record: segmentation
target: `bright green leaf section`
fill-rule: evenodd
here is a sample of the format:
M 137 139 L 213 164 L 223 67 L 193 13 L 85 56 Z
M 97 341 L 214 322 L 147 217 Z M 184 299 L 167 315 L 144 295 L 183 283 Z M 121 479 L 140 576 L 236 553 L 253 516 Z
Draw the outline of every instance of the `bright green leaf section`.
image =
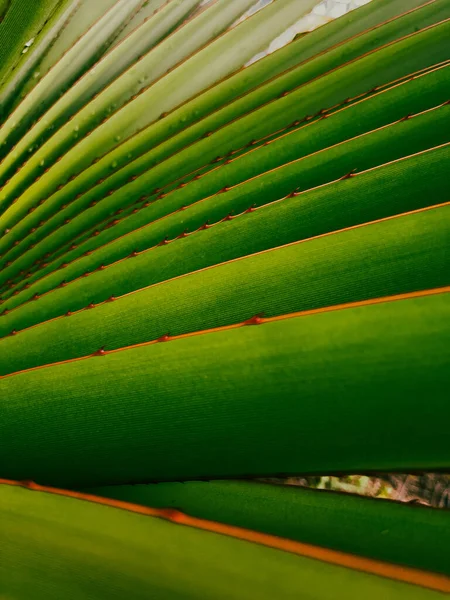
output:
M 240 120 L 233 121 L 237 113 L 231 113 L 224 119 L 225 123 L 232 121 L 229 127 L 220 129 L 202 143 L 202 150 L 198 152 L 188 148 L 167 164 L 170 174 L 182 175 L 231 150 L 235 150 L 250 141 L 284 128 L 296 119 L 300 119 L 341 102 L 350 95 L 364 94 L 381 82 L 387 83 L 391 80 L 450 56 L 446 41 L 450 37 L 444 36 L 444 30 L 449 24 L 443 24 L 376 52 L 297 89 L 286 97 L 270 103 Z M 2 226 L 11 226 L 28 211 L 33 211 L 32 215 L 26 216 L 20 224 L 12 229 L 0 244 L 2 250 L 11 246 L 16 239 L 23 239 L 36 224 L 46 220 L 62 206 L 73 200 L 88 182 L 92 186 L 93 173 L 101 176 L 98 182 L 111 173 L 112 166 L 117 164 L 113 161 L 103 165 L 103 172 L 98 170 L 99 165 L 94 165 L 81 177 L 82 183 L 77 179 L 39 206 L 44 190 L 43 183 L 45 178 L 52 181 L 52 186 L 57 187 L 54 175 L 62 168 L 63 159 L 33 186 L 2 216 Z M 159 178 L 154 185 L 154 170 L 148 177 L 142 176 L 134 186 L 107 198 L 107 207 L 122 208 L 142 194 L 142 186 L 161 187 Z M 168 155 L 158 156 L 158 148 L 156 154 L 150 153 L 128 168 L 119 172 L 110 185 L 123 185 L 130 176 L 135 177 Z M 254 108 L 255 94 L 260 96 L 261 90 L 256 91 L 236 103 L 240 105 L 238 116 Z M 314 60 L 299 70 L 305 82 L 317 75 L 318 66 Z M 208 129 L 203 123 L 203 133 L 223 124 L 223 110 L 211 117 Z M 279 78 L 261 89 L 277 87 L 272 92 L 272 97 L 278 97 L 284 88 Z M 104 197 L 107 193 L 106 186 L 89 194 L 90 200 Z M 193 138 L 184 139 L 182 147 L 202 137 L 202 131 L 197 131 Z M 389 26 L 390 35 L 398 34 L 398 24 L 394 21 Z M 330 65 L 326 55 L 318 59 L 323 68 Z M 103 208 L 99 207 L 89 213 L 91 218 Z M 171 144 L 169 156 L 176 151 L 177 145 Z M 86 200 L 80 199 L 78 206 L 86 207 Z M 339 65 L 343 56 L 336 54 L 335 59 Z M 291 75 L 298 85 L 298 75 Z M 406 21 L 410 28 L 413 22 Z M 362 49 L 358 45 L 358 56 Z
M 268 317 L 450 285 L 450 260 L 448 249 L 450 234 L 450 205 L 287 246 L 227 263 L 166 282 L 71 316 L 57 319 L 0 340 L 0 375 L 41 365 L 93 354 L 101 347 L 109 350 L 157 339 L 167 334 L 178 335 L 242 322 L 260 313 Z M 63 293 L 49 294 L 50 312 L 39 311 L 39 302 L 30 302 L 29 311 L 35 306 L 40 319 L 63 315 L 68 306 L 73 310 L 74 294 L 70 287 Z
M 68 24 L 60 34 L 39 65 L 39 77 L 28 82 L 21 93 L 15 100 L 16 107 L 20 102 L 40 80 L 80 38 L 84 34 L 118 1 L 116 0 L 97 0 L 93 3 L 92 0 L 79 0 L 79 5 L 77 10 L 70 20 Z
M 311 170 L 306 169 L 300 173 L 302 161 L 288 165 L 212 198 L 200 201 L 185 210 L 176 210 L 164 219 L 156 215 L 154 224 L 114 241 L 49 275 L 5 302 L 3 310 L 19 306 L 17 310 L 0 318 L 0 333 L 4 335 L 66 312 L 83 308 L 90 303 L 97 303 L 176 276 L 228 260 L 321 234 L 385 217 L 448 201 L 447 164 L 450 148 L 448 144 L 434 149 L 366 171 L 343 181 L 336 181 L 308 190 L 293 197 L 286 197 L 302 183 L 302 177 L 316 177 L 315 167 L 322 173 L 321 154 L 303 160 L 311 162 Z M 150 251 L 117 263 L 110 268 L 93 273 L 96 269 L 150 247 Z M 325 156 L 334 157 L 338 166 L 340 159 L 347 160 L 347 154 L 338 147 Z M 164 201 L 159 201 L 144 210 L 165 210 Z M 208 221 L 218 225 L 205 231 L 196 231 Z M 26 302 L 36 294 L 54 290 L 36 301 Z M 234 220 L 219 223 L 232 211 L 239 216 Z M 241 214 L 254 205 L 263 207 L 252 214 Z M 174 241 L 166 247 L 156 248 L 166 238 Z M 78 277 L 77 281 L 61 289 L 53 289 Z M 355 148 L 364 147 L 364 137 L 356 140 Z M 186 230 L 195 234 L 176 241 Z M 428 194 L 429 180 L 433 181 L 433 195 Z M 352 169 L 347 164 L 338 177 Z
M 228 524 L 368 557 L 416 568 L 450 574 L 446 551 L 450 544 L 450 518 L 446 511 L 403 505 L 394 502 L 362 498 L 347 494 L 325 492 L 280 485 L 272 485 L 256 482 L 232 481 L 212 481 L 126 486 L 110 486 L 86 491 L 98 495 L 157 508 L 174 508 L 196 517 Z
M 211 195 L 225 187 L 231 187 L 268 169 L 273 169 L 282 164 L 328 147 L 400 119 L 409 113 L 416 113 L 446 101 L 450 94 L 449 67 L 444 67 L 368 98 L 327 118 L 297 131 L 288 128 L 291 133 L 273 141 L 267 148 L 260 148 L 223 166 L 224 160 L 210 165 L 211 173 L 175 192 L 151 208 L 143 210 L 124 218 L 127 213 L 121 209 L 121 214 L 113 217 L 114 227 L 108 229 L 111 219 L 97 226 L 98 235 L 92 236 L 93 211 L 100 213 L 108 204 L 93 208 L 66 224 L 65 219 L 73 219 L 77 202 L 61 211 L 5 255 L 2 263 L 21 257 L 3 270 L 4 281 L 34 261 L 62 246 L 63 250 L 57 252 L 58 260 L 53 255 L 48 267 L 33 267 L 34 274 L 25 281 L 30 284 L 66 263 L 82 256 L 85 251 L 91 251 L 113 241 L 118 237 L 128 234 L 177 209 Z M 182 162 L 176 158 L 154 168 L 146 185 L 143 178 L 127 185 L 119 196 L 124 202 L 131 194 L 145 199 L 131 206 L 131 210 L 143 208 L 144 202 L 156 199 L 157 194 L 148 194 L 150 186 L 175 176 Z M 366 149 L 363 144 L 371 137 L 361 140 L 363 153 L 371 166 L 395 156 L 394 152 L 411 152 L 411 147 L 403 135 L 386 154 L 379 147 L 376 153 L 372 152 L 373 145 Z M 128 235 L 122 254 L 113 253 L 108 259 L 104 252 L 96 265 L 106 264 L 123 257 L 134 250 L 147 248 L 153 241 L 144 232 Z M 322 183 L 335 176 L 339 177 L 356 167 L 362 168 L 359 152 L 357 158 L 345 157 L 345 146 L 340 146 L 348 165 L 341 164 L 336 168 L 325 165 L 320 179 L 315 179 L 315 184 Z M 215 148 L 204 139 L 198 146 L 199 155 L 204 155 Z M 32 295 L 31 290 L 4 305 L 9 309 Z M 94 191 L 78 201 L 86 206 L 96 198 Z M 410 122 L 397 125 L 404 134 L 416 125 Z M 75 240 L 78 247 L 70 251 L 71 241 L 77 230 L 84 233 Z M 35 293 L 51 289 L 43 282 L 43 287 L 32 287 Z M 45 240 L 27 253 L 30 244 L 38 242 L 44 234 Z M 426 131 L 423 142 L 433 136 L 433 131 Z M 64 276 L 67 282 L 71 279 L 70 271 L 65 271 Z M 9 291 L 2 293 L 5 299 L 14 292 Z M 189 160 L 190 152 L 184 152 L 184 160 Z M 445 137 L 447 128 L 436 134 Z M 296 181 L 289 191 L 297 187 Z M 50 235 L 53 228 L 58 230 Z M 327 153 L 321 154 L 325 160 Z
M 146 192 L 159 182 L 160 186 L 177 172 L 172 161 L 156 167 L 138 183 L 133 183 L 97 206 L 91 208 L 67 223 L 73 216 L 70 207 L 54 218 L 52 224 L 56 231 L 48 236 L 50 227 L 42 226 L 36 233 L 37 239 L 48 235 L 38 246 L 27 251 L 29 241 L 25 240 L 4 256 L 4 262 L 17 260 L 2 270 L 0 282 L 7 281 L 30 268 L 32 264 L 63 246 L 67 247 L 77 235 L 76 249 L 63 254 L 64 262 L 68 262 L 125 234 L 129 234 L 127 241 L 133 247 L 128 251 L 145 248 L 140 240 L 138 247 L 133 245 L 145 232 L 130 233 L 181 209 L 202 201 L 210 204 L 217 202 L 216 194 L 227 188 L 227 210 L 240 212 L 231 199 L 244 197 L 249 200 L 243 209 L 250 207 L 252 197 L 257 205 L 273 201 L 294 190 L 303 191 L 339 178 L 355 169 L 362 171 L 450 141 L 450 133 L 445 125 L 450 113 L 450 106 L 444 106 L 399 123 L 384 127 L 367 135 L 361 135 L 366 131 L 402 118 L 406 112 L 431 104 L 430 95 L 435 101 L 445 98 L 450 91 L 450 84 L 443 71 L 435 79 L 443 78 L 444 84 L 441 89 L 431 88 L 433 77 L 423 80 L 415 80 L 412 84 L 397 88 L 342 111 L 326 119 L 282 137 L 268 146 L 263 146 L 228 164 L 223 164 L 180 190 L 176 190 L 149 208 L 143 207 L 148 201 Z M 113 210 L 125 206 L 130 186 L 141 200 L 129 210 L 129 219 L 122 213 L 120 222 L 108 228 L 110 221 L 104 222 L 101 228 L 95 227 L 96 235 L 92 236 L 92 221 L 108 218 Z M 413 89 L 426 87 L 428 92 L 410 97 Z M 189 226 L 189 210 L 183 214 L 187 231 L 193 231 Z M 200 149 L 209 143 L 201 143 L 198 154 L 205 155 Z M 211 224 L 218 220 L 205 215 Z M 88 194 L 86 199 L 91 203 L 96 201 Z M 186 161 L 193 154 L 185 152 Z M 52 268 L 62 263 L 59 259 Z M 345 138 L 355 136 L 345 143 Z M 220 218 L 228 214 L 222 212 Z M 265 202 L 260 201 L 264 194 Z
M 145 21 L 151 17 L 157 10 L 167 3 L 167 0 L 147 0 L 142 7 L 129 23 L 125 26 L 118 36 L 113 45 L 113 47 L 118 44 Z
M 28 155 L 34 151 L 36 141 L 27 139 L 26 133 L 30 126 L 86 71 L 93 65 L 102 54 L 123 24 L 135 11 L 142 4 L 143 0 L 120 0 L 89 30 L 67 52 L 52 69 L 34 88 L 16 109 L 3 125 L 0 134 L 1 157 L 5 157 L 14 148 L 11 156 L 15 158 L 23 153 L 23 145 L 25 145 L 25 151 Z M 52 122 L 47 120 L 42 123 L 51 130 Z M 10 159 L 8 156 L 6 160 L 7 166 Z M 20 139 L 25 133 L 25 139 Z
M 110 52 L 101 60 L 46 112 L 45 117 L 37 123 L 20 139 L 13 152 L 4 159 L 1 171 L 3 181 L 15 173 L 18 166 L 34 152 L 57 130 L 71 120 L 75 113 L 96 96 L 119 76 L 130 68 L 144 55 L 171 33 L 198 4 L 199 0 L 174 0 L 151 18 L 114 50 Z M 73 53 L 78 57 L 78 65 L 83 65 L 83 69 L 87 70 L 91 63 L 86 57 L 86 53 L 98 53 L 99 43 L 108 38 L 108 31 L 115 31 L 123 24 L 123 14 L 117 9 L 115 14 L 108 17 L 109 13 L 89 32 L 80 41 L 71 51 L 36 88 L 13 115 L 12 119 L 19 119 L 19 127 L 25 127 L 26 119 L 19 113 L 26 114 L 36 104 L 42 112 L 42 104 L 35 100 L 50 90 L 55 96 L 54 71 L 63 70 L 68 78 L 66 62 L 70 60 L 73 69 Z M 81 135 L 75 124 L 71 135 L 76 140 Z M 132 6 L 126 5 L 127 15 L 131 12 Z M 15 128 L 12 135 L 19 134 L 21 129 Z M 103 37 L 99 40 L 98 29 L 101 29 Z M 108 30 L 105 25 L 104 20 L 109 26 Z M 8 131 L 5 135 L 9 141 Z M 44 161 L 43 166 L 49 164 Z
M 343 54 L 340 49 L 334 52 L 330 59 L 326 56 L 319 56 L 312 66 L 312 70 L 306 67 L 297 74 L 297 69 L 294 69 L 292 73 L 287 73 L 286 76 L 274 82 L 266 89 L 262 93 L 258 90 L 248 98 L 244 98 L 242 102 L 238 102 L 236 107 L 231 107 L 231 111 L 226 109 L 224 114 L 219 115 L 219 119 L 215 118 L 215 122 L 209 124 L 209 131 L 216 129 L 221 124 L 226 123 L 251 110 L 277 97 L 282 93 L 310 80 L 328 70 L 340 65 L 347 60 L 350 60 L 388 41 L 417 29 L 417 19 L 412 16 L 408 16 L 400 20 L 398 24 L 396 22 L 388 24 L 383 30 L 382 38 L 375 32 L 370 33 L 368 41 L 364 35 L 362 39 L 357 39 L 352 42 L 348 51 Z M 150 95 L 152 100 L 149 104 L 148 100 L 141 106 L 135 106 L 135 110 L 130 112 L 130 109 L 125 109 L 125 113 L 120 112 L 122 123 L 119 134 L 121 139 L 125 138 L 139 130 L 158 118 L 160 114 L 174 108 L 177 104 L 170 106 L 171 99 L 174 94 L 174 87 L 175 85 L 178 96 L 183 87 L 184 83 L 176 83 L 172 81 L 172 75 L 158 82 L 144 96 Z M 17 196 L 17 184 L 22 191 L 26 186 L 26 181 L 29 184 L 33 181 L 37 173 L 41 173 L 40 162 L 42 160 L 52 163 L 60 153 L 58 150 L 55 154 L 55 149 L 54 142 L 47 147 L 42 149 L 38 156 L 36 156 L 18 176 L 13 179 L 3 192 L 3 199 L 8 203 L 8 195 L 12 194 Z M 204 67 L 204 63 L 208 60 L 211 64 L 211 57 L 206 56 L 204 50 L 197 57 L 193 57 L 185 67 L 190 72 L 189 78 L 194 80 L 200 76 Z M 425 7 L 420 13 L 419 21 L 423 25 L 431 17 L 433 23 L 442 18 L 442 12 L 448 13 L 449 6 L 443 6 L 439 3 L 431 8 Z M 223 63 L 225 56 L 221 56 L 225 52 L 229 52 L 229 45 L 233 43 L 234 52 L 238 51 L 237 40 L 229 39 L 227 37 L 238 37 L 245 33 L 241 30 L 246 24 L 245 22 L 226 36 L 227 46 L 219 54 L 220 59 L 219 62 Z M 253 21 L 256 19 L 263 19 L 264 26 L 264 16 L 271 17 L 266 12 L 272 7 L 270 5 L 262 12 L 260 16 L 256 15 L 249 20 L 251 24 L 251 34 L 259 43 L 263 43 L 261 37 L 262 33 L 255 30 Z M 136 145 L 131 141 L 118 149 L 119 154 L 122 158 L 120 162 L 123 162 L 123 157 L 127 155 L 132 151 L 131 157 L 136 155 Z M 119 164 L 116 157 L 108 157 L 108 165 L 103 164 L 98 166 L 96 173 L 102 165 L 103 169 L 102 177 L 111 173 L 111 164 Z M 50 172 L 46 178 L 45 175 L 36 190 L 40 193 L 40 200 L 43 196 L 43 192 L 42 183 L 47 179 L 47 184 L 51 184 L 50 190 L 54 192 L 55 188 L 50 178 Z M 107 139 L 103 137 L 100 143 L 102 149 L 108 148 L 111 149 L 111 141 L 115 135 L 112 131 L 108 134 Z M 131 118 L 134 124 L 135 129 L 124 135 L 124 122 L 122 117 L 127 119 Z M 147 139 L 148 135 L 144 133 L 138 136 L 140 145 L 144 144 L 145 151 L 154 143 Z M 205 109 L 204 102 L 200 101 L 194 110 L 194 115 L 198 121 L 199 113 L 204 113 Z M 301 43 L 294 44 L 294 49 L 296 48 L 301 52 L 303 45 L 311 51 L 311 42 L 307 43 Z M 64 149 L 68 150 L 63 131 L 61 131 L 61 143 L 64 143 Z M 67 173 L 72 171 L 74 164 L 71 168 L 67 165 L 65 169 L 65 174 L 64 181 L 67 181 Z M 181 129 L 187 126 L 186 117 L 181 117 Z M 136 119 L 142 121 L 142 115 L 146 115 L 146 120 L 149 116 L 151 112 L 151 118 L 146 122 L 137 122 Z M 109 123 L 105 124 L 105 131 L 109 131 L 111 123 L 113 125 L 117 122 L 113 120 Z M 208 129 L 204 129 L 192 139 L 196 140 Z M 273 32 L 274 24 L 274 19 L 270 18 L 270 23 L 271 27 L 269 31 Z M 244 41 L 247 47 L 249 31 L 246 38 L 241 38 L 240 42 Z M 242 74 L 243 81 L 247 82 L 246 69 Z M 85 161 L 83 155 L 83 169 L 89 165 L 89 161 Z M 214 51 L 216 45 L 221 43 L 221 39 L 217 41 L 210 50 Z M 274 4 L 273 8 L 277 10 L 277 17 L 283 16 Z M 80 159 L 80 154 L 78 151 L 76 159 L 78 166 Z M 286 18 L 282 18 L 283 28 L 286 24 Z M 232 90 L 234 84 L 228 81 L 228 85 Z M 143 97 L 135 99 L 139 104 Z M 297 10 L 304 5 L 296 4 Z M 289 10 L 290 19 L 295 17 L 290 14 L 292 10 Z M 180 130 L 180 122 L 176 127 Z M 221 104 L 224 105 L 224 99 L 222 98 Z M 208 68 L 213 69 L 212 63 Z M 59 167 L 55 166 L 52 170 L 54 174 L 54 169 Z M 77 172 L 81 169 L 76 166 Z M 402 25 L 407 28 L 402 30 Z M 348 88 L 349 94 L 352 88 Z M 208 94 L 206 100 L 210 99 Z M 138 154 L 143 153 L 141 149 Z M 53 142 L 57 141 L 54 137 Z M 167 129 L 165 135 L 167 138 Z M 288 67 L 287 63 L 284 68 Z M 130 158 L 126 160 L 129 162 Z
M 348 600 L 359 600 L 362 596 L 368 600 L 438 600 L 444 596 L 440 593 L 332 565 L 229 537 L 167 522 L 163 520 L 89 502 L 3 485 L 0 489 L 0 517 L 2 524 L 2 538 L 0 572 L 3 595 L 18 600 L 27 600 L 31 597 L 37 600 L 94 598 L 100 600 L 146 600 L 151 597 L 160 600 L 247 600 L 252 597 L 264 600 L 301 598 L 306 590 L 313 589 L 317 600 L 334 600 L 336 589 L 345 589 Z
M 268 34 L 268 24 L 276 30 L 282 31 L 282 16 L 285 25 L 289 12 L 286 7 L 292 7 L 295 0 L 281 0 L 284 10 L 279 10 L 270 5 L 229 32 L 226 36 L 220 34 L 251 5 L 252 0 L 219 0 L 196 18 L 184 25 L 124 72 L 96 98 L 92 99 L 74 118 L 57 132 L 47 146 L 36 152 L 27 166 L 18 173 L 5 188 L 3 197 L 7 199 L 11 189 L 16 189 L 17 181 L 30 176 L 29 169 L 41 165 L 42 160 L 51 164 L 75 145 L 78 158 L 85 167 L 95 158 L 99 157 L 98 148 L 102 148 L 102 155 L 148 123 L 157 120 L 163 109 L 158 109 L 158 104 L 172 102 L 180 104 L 242 66 L 253 51 L 252 47 L 264 47 L 265 36 L 260 34 L 265 30 Z M 133 114 L 133 121 L 144 119 L 143 123 L 136 122 L 136 128 L 128 133 L 123 127 L 107 136 L 108 142 L 98 143 L 92 156 L 88 157 L 81 147 L 88 132 L 93 140 L 98 134 L 100 123 L 107 121 L 127 103 L 125 114 Z M 8 135 L 19 124 L 14 121 L 20 111 L 24 112 L 28 97 L 18 108 L 5 125 L 1 139 L 8 146 Z M 146 101 L 144 110 L 136 104 L 145 96 L 148 100 L 149 93 L 153 97 L 151 102 Z M 71 174 L 78 173 L 81 169 L 67 171 L 59 184 L 66 182 Z M 164 97 L 158 97 L 158 91 L 154 92 L 158 85 L 166 88 Z M 13 160 L 23 155 L 24 150 L 22 146 L 16 156 L 12 153 Z M 256 26 L 252 36 L 253 44 L 247 42 L 246 38 Z M 298 5 L 290 19 L 295 20 L 294 14 L 301 14 Z M 184 3 L 180 5 L 178 0 L 174 0 L 179 9 L 183 9 Z M 302 0 L 301 6 L 308 2 L 312 4 L 314 0 Z M 30 95 L 38 93 L 38 85 Z M 138 99 L 129 103 L 138 93 Z M 192 1 L 186 0 L 191 8 Z M 103 128 L 110 128 L 105 122 Z M 31 180 L 35 180 L 35 172 Z

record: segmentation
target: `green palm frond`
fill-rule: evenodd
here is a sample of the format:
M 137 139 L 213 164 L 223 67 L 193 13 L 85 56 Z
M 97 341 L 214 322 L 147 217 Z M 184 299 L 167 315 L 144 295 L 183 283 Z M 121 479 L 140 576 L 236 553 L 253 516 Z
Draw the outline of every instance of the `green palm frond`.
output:
M 450 155 L 450 4 L 448 0 L 374 0 L 310 32 L 312 18 L 331 4 L 308 0 L 98 0 L 0 1 L 0 523 L 0 598 L 152 598 L 163 599 L 336 598 L 437 599 L 450 590 L 448 512 L 270 482 L 283 482 L 334 488 L 335 482 L 320 477 L 342 475 L 340 489 L 355 490 L 354 474 L 446 472 L 450 467 L 448 428 L 450 377 L 450 203 L 448 179 Z M 377 496 L 385 497 L 400 475 L 380 476 Z

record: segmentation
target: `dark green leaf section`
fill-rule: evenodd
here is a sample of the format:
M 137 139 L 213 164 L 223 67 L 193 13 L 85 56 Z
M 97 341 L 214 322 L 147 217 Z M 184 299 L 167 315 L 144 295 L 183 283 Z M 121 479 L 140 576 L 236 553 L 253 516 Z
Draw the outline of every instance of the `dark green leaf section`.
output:
M 212 481 L 208 482 L 171 483 L 154 485 L 110 486 L 86 491 L 97 495 L 157 508 L 170 508 L 177 509 L 196 517 L 228 524 L 368 557 L 416 568 L 450 574 L 446 551 L 450 543 L 450 520 L 447 512 L 421 507 L 404 506 L 395 502 L 356 497 L 348 494 L 307 490 L 294 487 L 242 481 Z
M 102 348 L 109 350 L 158 339 L 167 334 L 176 335 L 239 323 L 259 314 L 269 317 L 397 294 L 401 294 L 450 285 L 450 257 L 447 249 L 450 236 L 450 205 L 432 209 L 261 253 L 166 282 L 73 315 L 41 324 L 34 328 L 0 340 L 0 375 L 11 372 L 91 354 Z M 40 318 L 63 315 L 69 303 L 66 298 L 74 295 L 68 288 L 65 294 L 50 294 L 51 313 L 38 313 Z
M 14 69 L 15 66 L 19 61 L 26 44 L 38 34 L 57 7 L 61 0 L 41 0 L 37 2 L 34 0 L 11 0 L 8 2 L 2 2 L 0 9 L 0 59 L 0 86 L 3 86 L 5 80 Z
M 66 27 L 71 18 L 78 8 L 81 0 L 66 0 L 60 3 L 39 33 L 33 43 L 21 57 L 14 70 L 0 88 L 0 114 L 3 120 L 10 114 L 14 101 L 18 99 L 19 94 L 23 89 L 27 80 L 36 81 L 39 76 L 39 64 L 49 51 L 57 38 Z
M 0 485 L 0 514 L 3 536 L 0 576 L 4 595 L 21 600 L 30 598 L 30 589 L 34 599 L 63 598 L 77 600 L 81 597 L 102 600 L 142 600 L 150 598 L 161 600 L 246 600 L 256 597 L 263 600 L 302 598 L 305 589 L 314 589 L 317 600 L 333 600 L 335 589 L 345 589 L 349 600 L 357 600 L 362 593 L 367 600 L 440 600 L 442 594 L 418 587 L 347 569 L 245 541 L 90 502 L 4 485 Z
M 4 17 L 10 6 L 11 2 L 11 0 L 1 0 L 0 3 L 0 23 L 4 18 Z
M 450 461 L 448 434 L 450 370 L 450 293 L 437 295 L 321 313 L 149 345 L 19 374 L 0 380 L 0 392 L 5 401 L 0 404 L 0 460 L 6 478 L 73 487 L 140 482 L 307 473 L 443 469 Z M 346 423 L 347 436 L 335 436 L 337 423 Z M 378 438 L 383 430 L 383 445 Z

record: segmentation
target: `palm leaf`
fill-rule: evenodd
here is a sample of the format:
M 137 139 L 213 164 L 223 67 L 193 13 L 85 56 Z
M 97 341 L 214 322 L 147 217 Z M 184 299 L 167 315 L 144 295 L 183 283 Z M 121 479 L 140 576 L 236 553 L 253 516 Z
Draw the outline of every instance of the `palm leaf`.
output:
M 19 598 L 289 598 L 296 597 L 347 598 L 439 598 L 450 589 L 447 559 L 449 524 L 446 511 L 236 479 L 279 478 L 345 473 L 446 471 L 450 465 L 448 434 L 450 374 L 450 212 L 447 175 L 450 156 L 450 6 L 447 0 L 375 0 L 311 32 L 301 34 L 271 54 L 266 50 L 277 36 L 310 20 L 317 0 L 215 0 L 102 0 L 94 5 L 86 0 L 0 1 L 0 393 L 0 521 L 5 524 L 0 563 L 0 596 Z

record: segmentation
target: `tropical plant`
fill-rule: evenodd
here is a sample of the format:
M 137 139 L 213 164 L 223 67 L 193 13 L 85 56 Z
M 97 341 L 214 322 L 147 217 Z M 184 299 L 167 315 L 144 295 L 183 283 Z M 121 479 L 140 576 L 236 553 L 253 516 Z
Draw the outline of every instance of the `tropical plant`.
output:
M 448 177 L 450 156 L 450 4 L 448 0 L 375 0 L 255 61 L 273 39 L 313 9 L 317 0 L 276 0 L 255 13 L 253 0 L 39 0 L 0 1 L 0 392 L 0 598 L 368 598 L 438 598 L 450 590 L 450 517 L 446 511 L 254 481 L 248 479 L 372 472 L 443 470 L 450 467 L 448 426 L 450 378 L 450 210 Z

